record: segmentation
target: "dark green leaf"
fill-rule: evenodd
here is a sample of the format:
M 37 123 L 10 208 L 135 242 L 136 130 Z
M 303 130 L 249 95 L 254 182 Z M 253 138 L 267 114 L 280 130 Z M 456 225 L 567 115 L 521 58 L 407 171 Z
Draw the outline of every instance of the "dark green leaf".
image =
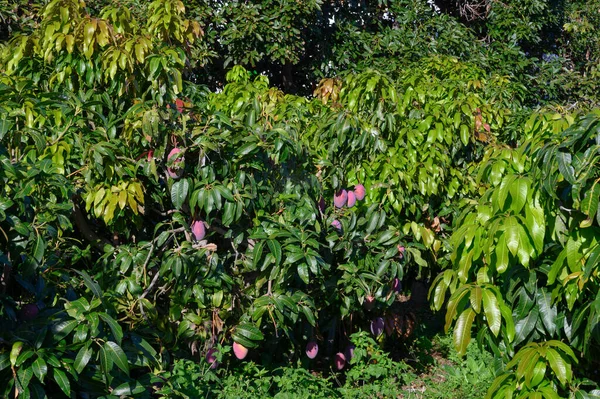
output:
M 171 189 L 171 200 L 176 209 L 181 209 L 187 197 L 189 189 L 189 183 L 187 179 L 183 179 L 174 183 Z
M 52 326 L 51 330 L 53 334 L 53 340 L 58 341 L 69 335 L 68 334 L 76 328 L 78 324 L 78 320 L 66 320 L 56 324 Z
M 111 317 L 108 314 L 104 313 L 98 313 L 99 317 L 108 325 L 116 342 L 120 344 L 123 337 L 123 332 L 121 326 Z
M 81 275 L 87 288 L 92 292 L 92 294 L 99 298 L 102 298 L 102 291 L 99 285 L 94 281 L 93 280 L 85 270 L 75 270 L 75 272 Z
M 121 370 L 127 374 L 129 374 L 129 368 L 127 358 L 124 352 L 118 344 L 112 341 L 107 341 L 103 346 L 107 355 L 111 358 L 112 362 L 118 366 Z
M 536 294 L 537 305 L 539 308 L 540 313 L 543 324 L 546 330 L 550 336 L 553 336 L 556 330 L 556 322 L 557 310 L 555 306 L 553 308 L 551 301 L 551 294 L 544 290 L 540 289 Z
M 46 376 L 48 369 L 47 365 L 43 358 L 39 357 L 33 362 L 32 367 L 32 369 L 34 374 L 38 379 L 42 384 L 45 376 Z
M 62 391 L 69 397 L 71 396 L 70 384 L 69 379 L 68 379 L 66 374 L 62 370 L 55 368 L 53 370 L 53 375 L 54 379 Z
M 82 346 L 84 347 L 81 347 L 76 356 L 74 363 L 74 367 L 76 371 L 76 372 L 80 374 L 88 363 L 92 356 L 93 352 L 91 348 L 87 346 Z

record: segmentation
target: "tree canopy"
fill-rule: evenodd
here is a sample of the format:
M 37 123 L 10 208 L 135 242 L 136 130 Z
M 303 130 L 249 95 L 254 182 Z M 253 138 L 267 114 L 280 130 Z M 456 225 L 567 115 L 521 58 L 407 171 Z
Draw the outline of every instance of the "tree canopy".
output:
M 600 1 L 491 0 L 302 1 L 122 0 L 1 1 L 0 5 L 0 304 L 0 392 L 8 397 L 176 395 L 165 376 L 177 359 L 203 359 L 208 374 L 216 362 L 245 357 L 244 349 L 262 353 L 263 363 L 301 359 L 306 343 L 319 342 L 324 359 L 338 359 L 354 331 L 363 330 L 401 340 L 410 335 L 412 320 L 393 308 L 401 285 L 420 280 L 431 283 L 431 307 L 446 312 L 446 330 L 452 330 L 456 347 L 463 355 L 472 336 L 495 353 L 499 367 L 489 397 L 522 391 L 522 397 L 592 397 L 599 345 L 600 173 Z

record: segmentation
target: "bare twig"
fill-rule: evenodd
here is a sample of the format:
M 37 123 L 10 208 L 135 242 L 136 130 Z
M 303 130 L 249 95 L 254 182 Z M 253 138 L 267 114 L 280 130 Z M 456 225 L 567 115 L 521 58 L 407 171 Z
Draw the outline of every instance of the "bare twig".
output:
M 143 293 L 140 297 L 140 299 L 142 299 L 146 297 L 147 295 L 152 289 L 156 284 L 159 278 L 160 274 L 161 273 L 157 270 L 150 284 Z

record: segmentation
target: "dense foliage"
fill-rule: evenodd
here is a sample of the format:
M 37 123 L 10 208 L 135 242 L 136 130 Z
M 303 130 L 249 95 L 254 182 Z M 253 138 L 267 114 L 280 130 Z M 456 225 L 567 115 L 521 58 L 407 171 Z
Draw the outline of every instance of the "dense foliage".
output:
M 304 366 L 324 370 L 349 368 L 342 390 L 363 386 L 379 364 L 398 373 L 409 366 L 392 362 L 363 331 L 371 331 L 379 343 L 402 342 L 412 333 L 415 315 L 398 307 L 399 291 L 417 281 L 431 281 L 431 306 L 444 311 L 459 354 L 465 354 L 472 335 L 494 353 L 498 367 L 488 397 L 592 397 L 597 381 L 599 330 L 598 267 L 600 259 L 600 160 L 598 2 L 569 1 L 561 7 L 542 0 L 491 2 L 481 9 L 460 1 L 435 5 L 419 0 L 371 3 L 266 1 L 261 2 L 103 1 L 54 0 L 0 4 L 3 20 L 0 54 L 0 313 L 0 384 L 2 395 L 32 397 L 191 395 L 179 391 L 173 379 L 180 370 L 212 383 L 218 363 L 235 364 L 233 357 L 271 364 L 304 362 Z M 284 391 L 291 380 L 313 381 L 309 372 L 287 370 L 288 377 L 269 377 Z M 388 391 L 410 381 L 389 380 Z M 246 373 L 264 370 L 250 362 Z M 201 369 L 189 364 L 207 358 Z

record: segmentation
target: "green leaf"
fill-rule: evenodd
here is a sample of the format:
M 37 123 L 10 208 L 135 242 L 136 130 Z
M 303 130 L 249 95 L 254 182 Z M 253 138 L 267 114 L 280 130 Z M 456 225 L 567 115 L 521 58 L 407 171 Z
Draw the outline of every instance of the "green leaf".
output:
M 476 314 L 472 308 L 468 308 L 462 312 L 457 321 L 454 331 L 454 344 L 459 356 L 464 356 L 466 353 L 467 347 L 471 339 L 471 330 L 474 319 Z
M 106 346 L 102 345 L 104 346 L 100 347 L 99 356 L 102 370 L 102 374 L 103 372 L 105 378 L 108 378 L 113 367 L 113 362 L 112 358 L 109 354 L 106 349 Z
M 484 315 L 485 314 L 488 325 L 493 334 L 497 337 L 500 331 L 501 325 L 501 313 L 498 301 L 493 291 L 488 289 L 484 289 L 482 294 Z
M 82 346 L 84 347 L 81 347 L 77 354 L 74 362 L 74 366 L 77 373 L 80 374 L 88 363 L 92 356 L 93 352 L 91 348 L 87 346 Z
M 83 277 L 84 283 L 88 289 L 92 292 L 93 295 L 99 298 L 102 298 L 102 291 L 99 285 L 94 281 L 93 280 L 85 270 L 76 270 L 74 271 Z
M 585 193 L 584 199 L 581 201 L 580 210 L 589 217 L 587 218 L 593 220 L 599 208 L 600 196 L 600 178 L 593 182 L 592 186 Z
M 121 326 L 111 317 L 108 314 L 104 313 L 98 313 L 99 317 L 108 325 L 116 342 L 120 344 L 123 337 L 123 332 Z
M 118 344 L 112 341 L 107 341 L 104 345 L 105 350 L 106 354 L 110 357 L 112 362 L 118 366 L 122 371 L 129 375 L 129 368 L 127 358 L 124 352 Z
M 529 382 L 530 387 L 534 387 L 538 385 L 544 380 L 547 366 L 546 362 L 542 361 L 538 361 L 533 369 Z
M 500 389 L 503 385 L 507 385 L 507 383 L 513 383 L 513 381 L 506 381 L 509 379 L 514 379 L 514 373 L 504 373 L 499 376 L 493 381 L 486 394 L 485 399 L 490 399 L 498 397 L 505 397 L 503 396 L 497 396 L 498 393 L 500 393 Z M 507 396 L 510 397 L 512 396 Z
M 462 301 L 469 291 L 467 286 L 462 286 L 452 294 L 448 303 L 447 308 L 445 319 L 445 331 L 448 331 L 453 320 L 461 309 L 463 308 L 458 306 L 464 305 Z
M 546 342 L 546 345 L 550 347 L 555 347 L 559 349 L 569 356 L 571 360 L 575 362 L 575 363 L 579 363 L 578 362 L 577 358 L 573 350 L 566 344 L 560 341 L 556 340 L 551 340 Z
M 506 338 L 508 342 L 513 342 L 516 333 L 513 319 L 511 311 L 509 307 L 502 303 L 499 305 L 502 316 L 505 321 L 505 332 Z
M 5 353 L 0 353 L 0 371 L 1 371 L 7 368 L 11 365 L 9 353 Z
M 258 341 L 264 339 L 264 337 L 262 333 L 257 327 L 252 324 L 248 323 L 242 323 L 237 326 L 235 332 L 236 335 L 240 335 L 254 341 Z
M 53 375 L 54 379 L 62 391 L 69 397 L 71 396 L 70 384 L 69 379 L 68 379 L 66 374 L 62 370 L 55 368 L 53 370 Z
M 257 268 L 258 263 L 262 257 L 263 250 L 264 246 L 264 241 L 261 240 L 255 245 L 252 251 L 252 270 L 256 270 Z
M 556 154 L 556 158 L 558 162 L 559 171 L 563 176 L 571 185 L 576 183 L 573 166 L 571 165 L 572 159 L 571 154 L 558 151 Z
M 519 233 L 519 225 L 517 221 L 514 217 L 510 216 L 505 221 L 505 230 L 504 234 L 502 234 L 506 236 L 506 245 L 509 250 L 513 256 L 517 256 L 517 254 L 519 247 L 520 240 Z
M 510 186 L 509 190 L 511 198 L 511 208 L 516 214 L 520 213 L 527 200 L 527 198 L 529 187 L 529 179 L 525 178 L 516 178 Z
M 505 233 L 503 233 L 498 240 L 495 247 L 496 262 L 495 265 L 497 272 L 500 274 L 504 273 L 507 270 L 509 262 L 509 255 L 508 248 L 506 240 L 507 237 Z
M 146 391 L 146 388 L 138 381 L 133 382 L 127 382 L 120 385 L 114 389 L 111 393 L 112 395 L 121 396 L 131 396 L 140 394 Z
M 583 243 L 583 240 L 576 236 L 574 238 L 573 236 L 568 239 L 565 247 L 567 263 L 571 271 L 577 271 L 581 270 L 581 265 L 580 261 L 583 255 L 580 251 L 580 249 Z
M 171 200 L 176 209 L 180 210 L 186 200 L 189 189 L 189 182 L 187 179 L 183 179 L 174 183 L 171 189 Z
M 313 327 L 316 325 L 316 321 L 314 313 L 311 308 L 305 305 L 303 305 L 302 304 L 301 309 L 305 316 L 307 320 Z
M 516 345 L 524 341 L 530 334 L 534 329 L 539 316 L 539 308 L 535 305 L 527 314 L 524 318 L 518 321 L 515 327 L 516 336 L 515 337 L 515 345 Z
M 519 361 L 515 373 L 518 379 L 523 379 L 524 377 L 527 381 L 527 375 L 532 373 L 535 366 L 540 358 L 540 354 L 537 348 L 529 348 L 532 350 L 527 351 L 526 355 L 524 355 Z
M 223 214 L 223 218 L 222 222 L 224 226 L 230 226 L 234 220 L 235 210 L 236 205 L 232 202 L 226 201 L 224 205 Z
M 469 130 L 468 126 L 464 125 L 460 125 L 460 139 L 464 146 L 467 146 L 469 143 Z
M 45 253 L 46 244 L 42 236 L 41 235 L 37 235 L 34 248 L 33 249 L 33 257 L 39 266 L 42 262 L 44 253 Z
M 33 362 L 32 367 L 32 369 L 34 374 L 38 379 L 42 384 L 45 376 L 46 376 L 48 369 L 47 365 L 43 358 L 39 357 Z
M 275 258 L 276 262 L 276 264 L 280 264 L 282 259 L 282 250 L 281 246 L 278 241 L 269 239 L 268 241 L 267 239 L 267 243 L 271 252 Z
M 551 298 L 551 294 L 545 291 L 546 290 L 539 289 L 536 294 L 537 305 L 539 308 L 542 321 L 545 328 L 549 335 L 553 336 L 556 330 L 556 323 L 557 311 L 556 307 L 552 307 Z
M 549 363 L 551 368 L 563 386 L 568 382 L 568 373 L 567 369 L 571 367 L 560 354 L 560 353 L 555 350 L 551 348 L 547 348 L 546 357 Z
M 543 250 L 546 226 L 545 225 L 545 221 L 543 208 L 538 207 L 537 200 L 533 203 L 527 204 L 526 208 L 526 216 L 525 220 L 528 231 L 532 238 L 534 245 L 537 254 L 541 254 Z
M 308 266 L 305 262 L 300 262 L 297 267 L 298 274 L 302 280 L 305 284 L 309 284 L 310 281 L 309 276 Z
M 481 312 L 482 296 L 482 291 L 484 291 L 480 288 L 482 287 L 476 286 L 470 290 L 470 297 L 469 297 L 471 305 L 471 306 L 477 315 Z
M 15 364 L 16 367 L 21 367 L 25 361 L 32 357 L 35 353 L 32 349 L 27 348 L 21 352 L 18 357 Z
M 53 338 L 55 341 L 59 341 L 68 335 L 72 331 L 76 328 L 79 323 L 77 320 L 66 320 L 56 324 L 52 326 L 51 330 L 53 334 Z
M 375 211 L 373 211 L 370 216 L 369 219 L 366 229 L 366 233 L 370 234 L 374 231 L 378 224 L 379 220 L 379 213 Z
M 436 279 L 432 285 L 433 293 L 433 306 L 434 310 L 439 311 L 441 308 L 445 300 L 448 287 L 446 283 L 443 278 L 443 274 L 440 274 Z M 430 292 L 430 299 L 431 297 L 431 290 Z
M 34 381 L 29 384 L 28 388 L 30 392 L 31 396 L 31 399 L 46 399 L 48 398 L 42 386 L 38 383 Z
M 600 244 L 597 244 L 592 250 L 589 254 L 584 267 L 584 278 L 585 280 L 589 279 L 593 272 L 597 270 L 600 264 Z
M 252 348 L 257 347 L 256 341 L 260 341 L 264 339 L 262 332 L 255 326 L 249 323 L 241 323 L 236 327 L 232 336 L 235 341 L 243 345 L 248 348 Z
M 258 147 L 256 142 L 250 142 L 241 147 L 236 151 L 236 155 L 239 156 L 247 155 L 247 154 L 251 152 Z

